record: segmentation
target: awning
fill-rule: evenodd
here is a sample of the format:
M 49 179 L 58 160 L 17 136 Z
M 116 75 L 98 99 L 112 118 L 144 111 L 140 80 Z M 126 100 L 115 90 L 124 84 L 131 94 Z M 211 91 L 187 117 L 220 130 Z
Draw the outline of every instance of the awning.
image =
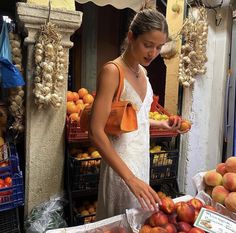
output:
M 140 8 L 143 1 L 143 0 L 110 0 L 75 0 L 76 2 L 81 3 L 93 2 L 95 4 L 99 6 L 111 5 L 118 9 L 130 8 L 134 10 L 134 11 L 138 11 Z M 154 5 L 155 3 L 157 1 L 153 0 Z

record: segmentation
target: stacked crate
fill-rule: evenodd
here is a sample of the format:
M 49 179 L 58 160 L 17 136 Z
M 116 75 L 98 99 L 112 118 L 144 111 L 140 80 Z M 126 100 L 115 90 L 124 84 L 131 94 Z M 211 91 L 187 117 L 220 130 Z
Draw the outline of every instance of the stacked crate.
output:
M 20 232 L 18 211 L 18 207 L 24 205 L 24 196 L 23 177 L 19 167 L 19 158 L 17 152 L 16 147 L 7 143 L 0 148 L 0 232 L 9 233 L 16 233 Z

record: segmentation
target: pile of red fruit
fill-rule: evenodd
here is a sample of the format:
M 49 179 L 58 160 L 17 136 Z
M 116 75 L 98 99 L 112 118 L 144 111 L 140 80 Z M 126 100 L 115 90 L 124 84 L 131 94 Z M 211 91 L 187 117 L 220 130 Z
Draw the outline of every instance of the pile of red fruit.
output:
M 193 226 L 194 223 L 202 207 L 210 209 L 216 211 L 212 206 L 204 205 L 198 198 L 193 198 L 188 201 L 181 201 L 176 203 L 169 197 L 166 196 L 161 198 L 162 204 L 159 208 L 160 210 L 154 213 L 145 221 L 144 225 L 140 229 L 139 233 L 197 233 L 204 233 L 203 230 Z

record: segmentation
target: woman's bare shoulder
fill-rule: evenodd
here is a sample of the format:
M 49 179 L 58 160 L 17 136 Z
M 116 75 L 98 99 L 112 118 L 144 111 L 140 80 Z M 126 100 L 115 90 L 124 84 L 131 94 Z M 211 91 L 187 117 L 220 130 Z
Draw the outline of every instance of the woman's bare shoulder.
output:
M 116 84 L 117 83 L 119 79 L 118 80 L 119 76 L 119 71 L 115 64 L 110 62 L 105 64 L 104 64 L 101 69 L 98 77 L 98 81 L 103 81 L 104 83 L 104 81 L 109 83 L 111 82 Z

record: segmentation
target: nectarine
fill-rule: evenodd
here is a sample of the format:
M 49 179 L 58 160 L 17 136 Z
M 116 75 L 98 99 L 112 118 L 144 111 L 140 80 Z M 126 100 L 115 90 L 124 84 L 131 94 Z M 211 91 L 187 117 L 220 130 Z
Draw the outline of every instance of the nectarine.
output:
M 188 223 L 183 221 L 179 221 L 181 222 L 178 222 L 177 227 L 178 231 L 189 232 L 187 231 L 191 230 L 192 226 Z
M 205 233 L 205 231 L 199 228 L 195 227 L 194 227 L 189 231 L 187 232 L 190 233 Z
M 150 233 L 150 232 L 152 228 L 150 225 L 144 224 L 146 225 L 143 225 L 139 231 L 139 233 Z
M 177 233 L 177 230 L 174 224 L 169 223 L 163 226 L 163 228 L 167 230 L 168 233 Z
M 194 222 L 195 216 L 195 209 L 190 205 L 186 203 L 180 203 L 182 204 L 178 206 L 176 210 L 177 214 L 177 217 L 179 221 L 183 221 L 191 224 Z
M 165 196 L 167 197 L 163 197 L 161 200 L 162 203 L 159 208 L 164 212 L 164 213 L 169 214 L 173 213 L 175 209 L 175 204 L 173 200 L 169 197 Z
M 161 227 L 155 227 L 151 229 L 150 233 L 168 233 L 167 230 Z
M 162 212 L 163 211 L 159 211 L 151 215 L 149 219 L 149 223 L 152 227 L 163 226 L 167 224 L 168 223 L 168 219 L 167 215 Z
M 196 198 L 193 198 L 189 200 L 188 203 L 188 204 L 192 205 L 195 209 L 200 210 L 201 209 L 203 205 L 202 201 Z

